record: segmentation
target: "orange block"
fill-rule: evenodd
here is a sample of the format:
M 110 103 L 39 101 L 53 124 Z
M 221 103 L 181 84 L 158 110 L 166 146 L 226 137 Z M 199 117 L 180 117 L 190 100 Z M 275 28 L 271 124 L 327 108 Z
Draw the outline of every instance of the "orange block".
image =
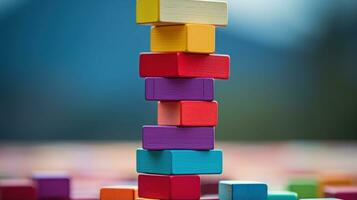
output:
M 216 126 L 218 119 L 218 103 L 215 101 L 210 102 L 202 101 L 160 101 L 158 104 L 158 125 L 163 125 L 186 126 Z
M 137 196 L 138 198 L 137 192 L 137 188 L 132 186 L 111 186 L 107 187 L 104 187 L 100 189 L 100 200 L 136 200 Z
M 354 179 L 351 175 L 345 174 L 331 174 L 327 175 L 322 175 L 319 179 L 320 186 L 319 184 L 320 196 L 323 197 L 324 195 L 324 191 L 327 186 L 350 186 L 354 184 Z

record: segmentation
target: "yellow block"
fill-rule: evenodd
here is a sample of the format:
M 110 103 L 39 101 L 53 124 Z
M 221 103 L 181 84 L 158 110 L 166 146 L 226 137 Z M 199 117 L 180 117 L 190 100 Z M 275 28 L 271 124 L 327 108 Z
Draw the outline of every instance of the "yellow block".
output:
M 163 26 L 156 26 L 151 29 L 151 52 L 181 52 L 204 53 L 213 53 L 215 50 L 215 27 L 212 25 L 187 24 L 185 25 Z
M 109 187 L 104 187 L 100 189 L 100 200 L 136 200 L 137 196 L 138 197 L 137 193 L 137 189 L 136 187 L 128 186 L 111 186 Z
M 166 25 L 169 24 L 210 24 L 218 26 L 223 26 L 227 25 L 228 21 L 228 8 L 226 0 L 136 0 L 136 19 L 137 23 L 142 24 Z

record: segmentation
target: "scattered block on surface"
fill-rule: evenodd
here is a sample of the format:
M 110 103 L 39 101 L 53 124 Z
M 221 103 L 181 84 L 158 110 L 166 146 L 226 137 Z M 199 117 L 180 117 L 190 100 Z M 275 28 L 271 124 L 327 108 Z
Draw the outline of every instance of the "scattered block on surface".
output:
M 35 185 L 32 181 L 19 179 L 3 179 L 5 180 L 0 180 L 0 200 L 25 200 L 23 199 L 30 200 L 37 200 L 37 191 Z
M 171 150 L 153 151 L 149 151 L 141 149 L 138 149 L 136 153 L 137 153 L 136 161 L 138 173 L 161 174 L 218 174 L 222 173 L 222 151 L 220 150 L 201 151 L 187 150 Z
M 200 200 L 219 200 L 219 199 L 218 195 L 205 195 L 201 196 Z
M 319 197 L 319 184 L 317 180 L 315 179 L 293 179 L 288 183 L 287 190 L 293 192 L 297 193 L 299 198 L 315 198 Z
M 140 75 L 142 77 L 187 77 L 185 78 L 194 77 L 210 78 L 223 79 L 229 79 L 230 58 L 228 55 L 212 54 L 201 54 L 179 53 L 141 53 L 139 61 Z
M 257 200 L 266 200 L 267 198 L 267 192 L 268 188 L 266 184 L 264 183 L 259 182 L 239 181 L 230 181 L 226 180 L 228 181 L 220 181 L 219 184 L 219 199 L 222 200 L 242 200 L 246 199 Z
M 151 150 L 179 149 L 196 150 L 209 150 L 214 148 L 215 135 L 215 131 L 214 127 L 187 127 L 165 126 L 150 126 L 146 125 L 148 126 L 143 126 L 142 133 L 142 145 L 144 149 Z
M 326 186 L 324 192 L 324 196 L 327 197 L 339 198 L 345 200 L 357 200 L 357 186 Z
M 218 26 L 223 26 L 227 25 L 228 21 L 228 7 L 226 1 L 216 0 L 215 1 L 209 0 L 141 0 L 137 0 L 136 5 L 136 22 L 140 24 L 166 25 L 175 24 L 189 24 L 193 23 L 198 24 L 212 24 Z
M 213 100 L 214 96 L 214 79 L 204 78 L 183 79 L 179 79 L 161 78 L 155 77 L 157 78 L 145 78 L 145 94 L 146 100 L 154 100 L 159 101 L 166 100 L 196 100 L 209 101 Z
M 70 199 L 70 178 L 68 174 L 63 172 L 38 172 L 33 174 L 32 178 L 35 183 L 36 183 L 38 191 L 38 198 L 41 199 Z
M 200 198 L 200 177 L 196 175 L 177 175 L 173 176 L 161 175 L 148 175 L 140 174 L 138 178 L 138 196 L 140 197 L 157 199 L 172 200 L 191 200 Z
M 216 196 L 218 199 L 218 189 L 219 181 L 225 179 L 221 176 L 223 175 L 208 175 L 206 176 L 201 176 L 201 195 L 204 196 Z
M 302 199 L 299 200 L 342 200 L 344 199 L 330 198 L 306 198 Z
M 180 52 L 203 53 L 211 53 L 215 52 L 215 27 L 211 25 L 193 24 L 183 24 L 185 25 L 162 26 L 151 27 L 150 42 L 151 40 L 151 52 Z
M 137 187 L 131 186 L 108 186 L 100 189 L 100 200 L 136 200 L 137 196 L 138 198 L 137 191 Z
M 159 101 L 158 104 L 158 125 L 184 126 L 216 126 L 218 119 L 218 103 L 215 101 L 210 102 L 204 101 Z
M 267 200 L 298 200 L 298 198 L 297 193 L 293 192 L 285 191 L 269 191 L 268 194 Z
M 328 175 L 324 175 L 320 177 L 319 178 L 319 189 L 320 197 L 323 197 L 325 187 L 330 186 L 350 186 L 354 184 L 354 180 L 352 176 L 348 174 L 332 174 L 332 173 Z

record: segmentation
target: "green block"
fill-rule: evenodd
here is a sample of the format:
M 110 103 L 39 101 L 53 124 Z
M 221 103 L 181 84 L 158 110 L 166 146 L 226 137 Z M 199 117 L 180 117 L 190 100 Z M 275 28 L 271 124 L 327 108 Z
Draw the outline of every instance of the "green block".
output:
M 293 192 L 297 193 L 299 199 L 306 198 L 315 198 L 319 197 L 319 184 L 317 180 L 315 179 L 294 179 L 296 180 L 292 180 L 288 183 L 287 190 Z
M 267 200 L 297 200 L 298 198 L 297 193 L 293 192 L 285 191 L 270 191 L 268 192 L 268 196 Z

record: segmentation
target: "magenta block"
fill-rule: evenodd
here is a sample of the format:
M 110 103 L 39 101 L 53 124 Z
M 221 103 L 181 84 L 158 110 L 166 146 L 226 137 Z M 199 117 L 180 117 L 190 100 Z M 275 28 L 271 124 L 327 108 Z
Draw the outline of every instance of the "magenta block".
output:
M 201 150 L 209 150 L 214 148 L 215 132 L 214 127 L 187 127 L 165 126 L 143 126 L 142 133 L 142 143 L 143 149 L 152 150 L 175 149 Z
M 166 78 L 162 78 L 157 77 L 153 78 L 145 78 L 145 92 L 146 100 L 158 101 L 163 100 L 195 100 L 208 101 L 212 101 L 214 97 L 214 79 L 204 78 L 180 79 Z
M 43 172 L 45 173 L 40 172 L 42 173 L 35 173 L 32 178 L 35 183 L 36 183 L 38 191 L 38 198 L 41 200 L 47 200 L 51 199 L 62 200 L 69 200 L 70 198 L 70 178 L 67 174 L 61 173 L 51 173 Z
M 325 197 L 338 198 L 338 199 L 349 200 L 357 200 L 357 186 L 329 186 L 325 188 Z

